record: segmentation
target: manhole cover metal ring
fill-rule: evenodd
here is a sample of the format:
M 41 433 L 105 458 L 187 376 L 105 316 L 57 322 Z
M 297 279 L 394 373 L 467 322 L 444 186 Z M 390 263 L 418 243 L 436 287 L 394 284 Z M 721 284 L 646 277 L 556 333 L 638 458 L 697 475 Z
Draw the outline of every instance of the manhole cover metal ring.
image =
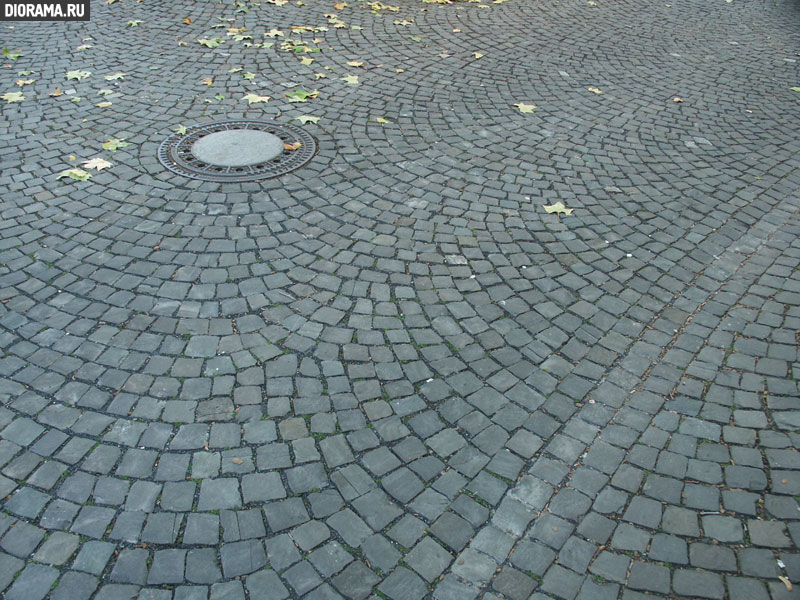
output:
M 159 161 L 169 170 L 188 178 L 216 182 L 245 182 L 278 177 L 300 168 L 309 162 L 316 155 L 317 147 L 315 139 L 302 128 L 272 121 L 231 120 L 209 123 L 188 128 L 185 132 L 172 134 L 160 144 L 157 155 Z M 278 137 L 284 143 L 295 147 L 299 141 L 299 147 L 293 150 L 285 149 L 273 158 L 253 164 L 227 166 L 212 164 L 201 159 L 193 154 L 192 147 L 202 138 L 216 133 L 234 130 L 249 130 L 263 132 Z

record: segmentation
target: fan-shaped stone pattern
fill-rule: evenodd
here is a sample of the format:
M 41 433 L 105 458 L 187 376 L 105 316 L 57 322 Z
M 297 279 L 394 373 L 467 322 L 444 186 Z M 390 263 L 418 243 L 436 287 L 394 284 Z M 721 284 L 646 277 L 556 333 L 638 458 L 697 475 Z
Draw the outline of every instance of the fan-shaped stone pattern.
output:
M 6 89 L 14 88 L 17 68 L 36 71 L 35 102 L 8 104 L 0 259 L 1 494 L 7 524 L 0 533 L 7 597 L 111 595 L 223 596 L 268 589 L 277 597 L 367 597 L 375 589 L 389 597 L 474 597 L 484 583 L 508 597 L 527 597 L 538 584 L 546 593 L 613 598 L 618 588 L 679 594 L 721 588 L 784 585 L 756 561 L 792 542 L 795 503 L 791 332 L 795 315 L 795 206 L 783 202 L 797 186 L 793 96 L 795 31 L 787 5 L 594 6 L 576 2 L 527 3 L 516 0 L 483 8 L 469 4 L 340 10 L 348 28 L 333 27 L 320 7 L 264 4 L 243 10 L 207 4 L 102 5 L 85 31 L 46 23 L 9 29 L 8 46 L 22 50 Z M 274 180 L 219 184 L 178 177 L 157 163 L 158 145 L 178 127 L 227 119 L 273 119 L 294 124 L 301 114 L 321 117 L 305 126 L 319 141 L 319 154 L 301 170 Z M 82 184 L 53 180 L 72 154 L 85 161 L 99 153 L 115 164 Z M 539 207 L 560 200 L 577 211 L 560 222 Z M 281 90 L 318 90 L 318 99 L 288 104 Z M 766 479 L 754 440 L 770 439 L 763 455 L 781 479 Z M 80 67 L 93 71 L 90 79 L 65 85 L 64 72 Z M 273 99 L 250 106 L 241 97 L 267 90 Z M 286 38 L 302 40 L 314 53 L 283 49 Z M 110 137 L 129 142 L 114 153 L 100 151 Z M 99 88 L 112 89 L 102 110 L 93 105 Z M 196 39 L 222 38 L 217 50 L 198 45 Z M 537 105 L 533 115 L 516 112 L 519 101 Z M 744 530 L 757 548 L 739 549 Z M 290 32 L 294 24 L 329 29 Z M 358 86 L 338 79 L 358 72 Z M 47 51 L 29 42 L 47 36 Z

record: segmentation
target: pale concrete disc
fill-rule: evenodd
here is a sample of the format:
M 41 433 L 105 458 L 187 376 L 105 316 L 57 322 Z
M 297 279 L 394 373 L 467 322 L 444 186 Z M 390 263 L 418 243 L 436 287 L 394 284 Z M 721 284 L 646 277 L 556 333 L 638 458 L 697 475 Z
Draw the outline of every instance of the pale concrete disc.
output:
M 232 129 L 209 134 L 196 141 L 192 146 L 191 151 L 194 156 L 203 162 L 217 166 L 232 167 L 243 167 L 263 163 L 280 155 L 284 149 L 282 139 L 268 132 L 246 129 Z

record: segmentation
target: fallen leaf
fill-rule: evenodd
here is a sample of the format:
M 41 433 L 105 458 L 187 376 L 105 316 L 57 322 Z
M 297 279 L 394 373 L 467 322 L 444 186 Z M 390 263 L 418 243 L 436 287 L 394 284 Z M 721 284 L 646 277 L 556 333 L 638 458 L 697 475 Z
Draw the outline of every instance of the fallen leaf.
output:
M 384 124 L 391 122 L 382 117 L 376 117 L 375 120 L 377 123 Z
M 319 91 L 315 89 L 312 93 L 305 90 L 296 90 L 285 95 L 289 102 L 306 102 L 309 98 L 313 99 L 319 96 Z
M 83 166 L 87 169 L 94 169 L 99 171 L 109 167 L 113 166 L 111 162 L 99 157 L 97 157 L 90 160 L 82 162 Z
M 552 205 L 544 205 L 544 209 L 545 209 L 547 213 L 556 213 L 560 220 L 560 215 L 564 214 L 568 216 L 571 215 L 574 209 L 568 208 L 560 201 Z
M 183 135 L 184 134 L 187 132 L 187 128 L 183 125 L 179 125 L 175 127 L 175 131 L 179 134 Z
M 109 151 L 114 152 L 123 147 L 129 146 L 130 144 L 122 139 L 115 138 L 111 138 L 106 142 L 101 145 L 104 149 Z
M 98 90 L 97 95 L 105 96 L 106 95 L 112 94 L 115 92 L 114 91 L 110 89 L 105 88 L 103 89 Z
M 486 55 L 482 54 L 484 53 L 477 52 L 473 52 L 473 55 L 475 59 L 479 59 Z
M 131 21 L 127 21 L 126 26 L 130 28 L 137 27 L 143 22 L 140 20 L 129 20 Z
M 299 149 L 302 145 L 300 141 L 297 141 L 292 144 L 284 143 L 283 145 L 285 150 L 289 151 L 293 151 Z
M 242 97 L 242 100 L 247 100 L 248 104 L 261 103 L 265 103 L 269 101 L 271 97 L 267 96 L 260 96 L 254 93 L 250 93 Z
M 84 51 L 88 49 L 93 47 L 93 46 L 88 44 L 84 44 L 77 47 L 76 50 L 80 51 Z
M 63 93 L 61 90 L 60 86 L 58 87 L 57 87 L 55 91 L 49 93 L 50 96 L 53 97 L 57 97 L 63 95 Z
M 7 48 L 4 48 L 0 53 L 1 55 L 6 57 L 12 60 L 17 60 L 23 54 L 19 51 L 12 51 Z
M 307 57 L 302 57 L 299 62 L 303 65 L 311 65 L 314 61 L 314 59 Z
M 278 37 L 284 37 L 284 33 L 282 31 L 273 28 L 273 29 L 268 32 L 264 33 L 264 37 L 265 36 L 273 38 L 280 36 Z
M 71 154 L 68 158 L 70 162 L 74 161 L 76 160 L 76 156 L 72 155 Z
M 303 124 L 313 123 L 316 124 L 320 119 L 320 117 L 313 116 L 307 115 L 302 115 L 294 118 Z
M 340 79 L 351 85 L 355 85 L 359 84 L 358 76 L 354 75 L 348 75 L 348 76 L 341 78 Z
M 784 584 L 788 592 L 793 590 L 793 586 L 791 582 L 788 577 L 784 576 L 778 576 L 779 580 Z
M 597 88 L 595 87 L 590 87 L 586 89 L 592 93 L 599 94 L 603 94 L 603 92 Z
M 17 75 L 21 77 L 24 77 L 32 74 L 35 71 L 25 70 L 23 71 L 18 71 Z
M 126 74 L 124 73 L 118 72 L 116 73 L 104 76 L 104 79 L 110 81 L 123 79 L 124 78 Z
M 533 113 L 536 106 L 531 104 L 527 104 L 520 102 L 513 105 L 518 108 L 519 112 L 524 113 Z
M 683 101 L 683 99 L 677 96 L 673 98 L 673 102 L 678 103 L 682 103 Z
M 791 87 L 790 90 L 796 92 L 800 93 L 800 87 Z
M 201 79 L 201 83 L 206 85 L 209 86 L 213 85 L 213 78 L 209 77 L 208 77 Z
M 346 63 L 348 64 L 347 65 L 354 67 L 363 67 L 364 65 L 364 63 L 363 62 L 355 61 L 350 61 Z
M 96 106 L 102 108 L 106 108 L 112 106 L 113 103 L 109 101 L 104 101 L 97 103 Z
M 219 45 L 225 41 L 221 38 L 216 38 L 206 39 L 202 38 L 197 40 L 200 44 L 208 48 L 215 48 L 219 46 Z
M 183 20 L 183 23 L 187 24 L 187 25 L 192 23 L 191 18 L 188 18 L 188 17 Z
M 20 87 L 34 83 L 35 80 L 31 79 L 24 80 L 22 79 L 18 79 L 17 81 L 16 79 L 16 84 Z
M 401 68 L 397 68 L 396 71 L 398 73 L 403 73 L 405 70 Z
M 344 2 L 340 3 L 334 4 L 334 8 L 337 10 L 341 10 L 348 6 L 346 2 Z
M 76 70 L 66 72 L 66 80 L 82 80 L 87 78 L 92 74 L 88 71 Z
M 78 103 L 82 101 L 82 98 L 80 97 L 74 97 L 70 99 L 70 100 L 75 103 Z
M 327 75 L 324 73 L 319 72 L 314 74 L 316 79 L 319 80 L 317 79 L 327 78 Z
M 405 26 L 413 24 L 414 22 L 413 18 L 411 19 L 395 20 L 392 24 L 403 26 Z
M 248 80 L 252 80 L 255 78 L 256 74 L 251 72 L 247 72 L 242 75 L 243 79 Z
M 66 177 L 77 180 L 85 181 L 91 178 L 91 174 L 79 168 L 72 168 L 74 169 L 65 170 L 60 173 L 56 178 L 59 179 Z
M 6 100 L 7 103 L 12 103 L 19 102 L 25 99 L 24 93 L 20 92 L 8 92 L 1 96 L 0 95 L 0 99 Z
M 455 33 L 460 33 L 463 31 L 459 28 L 454 28 L 452 31 Z
M 412 36 L 409 38 L 413 41 L 417 42 L 421 42 L 422 40 L 422 38 L 418 36 Z

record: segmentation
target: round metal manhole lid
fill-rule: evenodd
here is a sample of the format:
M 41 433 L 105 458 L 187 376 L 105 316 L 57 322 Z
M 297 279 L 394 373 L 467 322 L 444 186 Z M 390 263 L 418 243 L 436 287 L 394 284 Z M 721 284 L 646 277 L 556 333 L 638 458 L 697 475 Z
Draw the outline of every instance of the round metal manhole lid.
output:
M 298 169 L 308 163 L 316 153 L 316 140 L 300 127 L 269 121 L 253 121 L 238 120 L 216 122 L 189 128 L 183 133 L 174 134 L 163 141 L 158 150 L 158 159 L 166 168 L 187 178 L 218 182 L 234 182 L 251 181 L 277 177 Z

